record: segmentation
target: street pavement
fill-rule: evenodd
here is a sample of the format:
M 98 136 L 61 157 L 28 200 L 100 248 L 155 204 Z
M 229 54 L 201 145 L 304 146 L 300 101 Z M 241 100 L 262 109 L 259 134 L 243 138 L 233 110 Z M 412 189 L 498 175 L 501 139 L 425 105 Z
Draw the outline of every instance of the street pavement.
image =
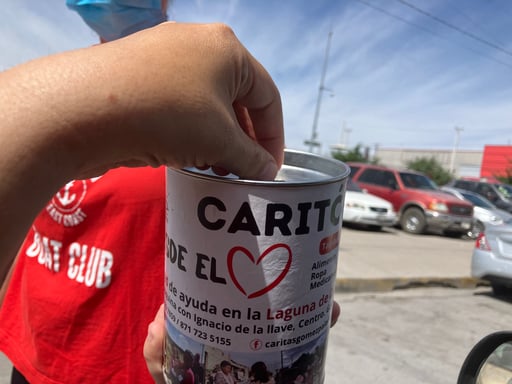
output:
M 336 283 L 337 297 L 347 315 L 342 315 L 341 324 L 348 320 L 351 312 L 349 303 L 344 303 L 349 294 L 370 295 L 369 303 L 373 294 L 395 295 L 397 291 L 409 290 L 415 292 L 412 288 L 445 287 L 460 288 L 462 293 L 474 288 L 482 283 L 470 277 L 470 263 L 474 241 L 466 239 L 444 237 L 437 234 L 411 235 L 394 228 L 386 228 L 381 231 L 371 231 L 344 226 L 342 230 Z M 332 361 L 332 356 L 346 356 L 355 353 L 342 347 L 343 351 L 330 352 L 332 368 L 329 368 L 326 383 L 343 382 L 336 379 L 336 363 Z M 0 384 L 9 384 L 10 365 L 3 355 L 0 355 Z M 397 382 L 392 380 L 380 381 L 374 378 L 369 381 L 353 380 L 357 383 Z M 359 314 L 368 320 L 372 315 L 372 305 L 367 306 L 368 315 Z M 394 332 L 400 332 L 399 324 L 394 330 L 394 323 L 389 323 L 386 327 Z M 365 339 L 358 342 L 366 343 L 364 348 L 371 348 L 373 341 Z M 337 326 L 336 329 L 339 333 L 344 328 Z M 342 337 L 341 345 L 347 345 Z M 469 347 L 467 341 L 462 347 Z M 451 381 L 438 381 L 441 382 L 454 382 L 453 377 Z M 426 379 L 425 383 L 434 382 Z M 355 370 L 356 365 L 350 364 Z M 380 369 L 386 369 L 379 364 Z M 449 327 L 458 327 L 454 324 Z M 363 333 L 360 337 L 365 337 Z
M 342 312 L 338 323 L 330 331 L 326 367 L 326 384 L 455 384 L 464 359 L 477 342 L 492 332 L 512 329 L 512 298 L 494 296 L 490 287 L 481 287 L 470 289 L 461 289 L 441 287 L 422 287 L 391 291 L 377 292 L 337 293 L 335 298 L 341 306 Z
M 380 231 L 372 231 L 344 226 L 342 230 L 337 275 L 337 290 L 344 292 L 390 291 L 394 289 L 401 289 L 422 286 L 442 286 L 460 288 L 473 288 L 482 282 L 470 277 L 471 256 L 475 241 L 468 239 L 446 237 L 435 233 L 422 235 L 412 235 L 395 228 L 385 228 Z

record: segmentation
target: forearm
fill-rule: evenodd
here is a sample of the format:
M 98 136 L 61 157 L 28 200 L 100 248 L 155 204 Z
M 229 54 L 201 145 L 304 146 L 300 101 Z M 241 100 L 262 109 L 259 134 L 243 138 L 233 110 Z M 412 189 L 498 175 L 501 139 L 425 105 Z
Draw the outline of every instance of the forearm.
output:
M 106 54 L 104 49 L 89 48 L 44 58 L 30 62 L 0 74 L 0 119 L 1 123 L 0 138 L 0 256 L 0 280 L 3 278 L 34 218 L 53 194 L 69 180 L 77 177 L 97 175 L 127 158 L 130 148 L 128 144 L 129 134 L 121 135 L 120 129 L 114 129 L 122 124 L 122 106 L 113 104 L 109 98 L 117 92 L 121 93 L 119 81 L 108 81 L 107 76 L 112 76 L 114 55 Z
M 140 138 L 130 136 L 130 130 L 121 127 L 126 119 L 126 126 L 132 123 L 123 112 L 137 110 L 129 104 L 134 102 L 130 90 L 134 89 L 132 84 L 127 87 L 129 71 L 117 75 L 115 61 L 118 56 L 109 49 L 92 47 L 36 60 L 0 74 L 0 104 L 1 108 L 0 153 L 0 229 L 0 281 L 2 281 L 33 219 L 56 190 L 72 178 L 96 175 L 118 163 L 133 163 L 137 160 L 131 149 Z
M 32 220 L 51 195 L 72 173 L 72 165 L 57 152 L 61 149 L 65 151 L 65 143 L 58 143 L 62 139 L 58 134 L 58 119 L 51 107 L 55 100 L 47 86 L 54 81 L 40 77 L 51 75 L 42 73 L 35 64 L 30 64 L 26 70 L 22 67 L 0 74 L 0 103 L 1 109 L 0 152 L 0 173 L 1 177 L 0 190 L 0 249 L 2 257 L 0 261 L 0 282 L 4 278 L 21 242 L 29 227 Z

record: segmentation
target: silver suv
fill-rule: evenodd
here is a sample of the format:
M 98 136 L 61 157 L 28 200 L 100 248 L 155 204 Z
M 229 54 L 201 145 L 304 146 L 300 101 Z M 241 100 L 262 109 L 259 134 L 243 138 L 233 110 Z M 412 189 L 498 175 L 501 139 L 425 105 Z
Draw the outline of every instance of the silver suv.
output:
M 511 220 L 512 218 L 512 214 L 498 208 L 482 196 L 480 195 L 466 190 L 449 187 L 443 187 L 440 189 L 462 200 L 468 201 L 474 205 L 474 209 L 473 212 L 475 220 L 471 229 L 467 235 L 472 238 L 476 238 L 487 227 L 495 225 L 500 225 Z
M 503 184 L 491 183 L 484 181 L 461 179 L 450 181 L 446 186 L 470 191 L 483 196 L 497 207 L 512 213 L 512 196 L 510 186 Z

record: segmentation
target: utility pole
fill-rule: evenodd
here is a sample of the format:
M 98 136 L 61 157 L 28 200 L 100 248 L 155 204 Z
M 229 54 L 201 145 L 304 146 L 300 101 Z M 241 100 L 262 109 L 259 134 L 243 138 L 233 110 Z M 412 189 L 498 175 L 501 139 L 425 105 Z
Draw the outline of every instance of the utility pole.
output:
M 450 173 L 455 174 L 455 161 L 456 155 L 458 148 L 460 136 L 460 132 L 464 130 L 462 127 L 458 127 L 456 126 L 454 127 L 455 131 L 455 139 L 454 144 L 452 150 L 450 165 Z
M 328 89 L 324 85 L 327 68 L 329 54 L 331 41 L 333 32 L 332 33 L 332 27 L 328 34 L 328 38 L 323 65 L 321 77 L 314 118 L 312 130 L 312 134 L 310 140 L 305 140 L 303 144 L 309 145 L 309 152 L 313 152 L 313 148 L 320 147 L 321 143 L 317 139 L 318 135 L 317 132 L 317 128 L 323 92 Z

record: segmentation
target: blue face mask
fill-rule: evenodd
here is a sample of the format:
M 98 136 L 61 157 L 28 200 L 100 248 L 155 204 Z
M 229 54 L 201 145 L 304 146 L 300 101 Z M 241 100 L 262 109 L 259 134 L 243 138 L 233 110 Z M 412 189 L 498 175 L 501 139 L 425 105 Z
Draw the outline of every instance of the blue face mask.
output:
M 156 25 L 167 20 L 167 16 L 162 9 L 161 0 L 66 0 L 66 5 L 71 9 L 77 11 L 84 21 L 102 38 L 107 41 L 111 41 L 130 34 Z

